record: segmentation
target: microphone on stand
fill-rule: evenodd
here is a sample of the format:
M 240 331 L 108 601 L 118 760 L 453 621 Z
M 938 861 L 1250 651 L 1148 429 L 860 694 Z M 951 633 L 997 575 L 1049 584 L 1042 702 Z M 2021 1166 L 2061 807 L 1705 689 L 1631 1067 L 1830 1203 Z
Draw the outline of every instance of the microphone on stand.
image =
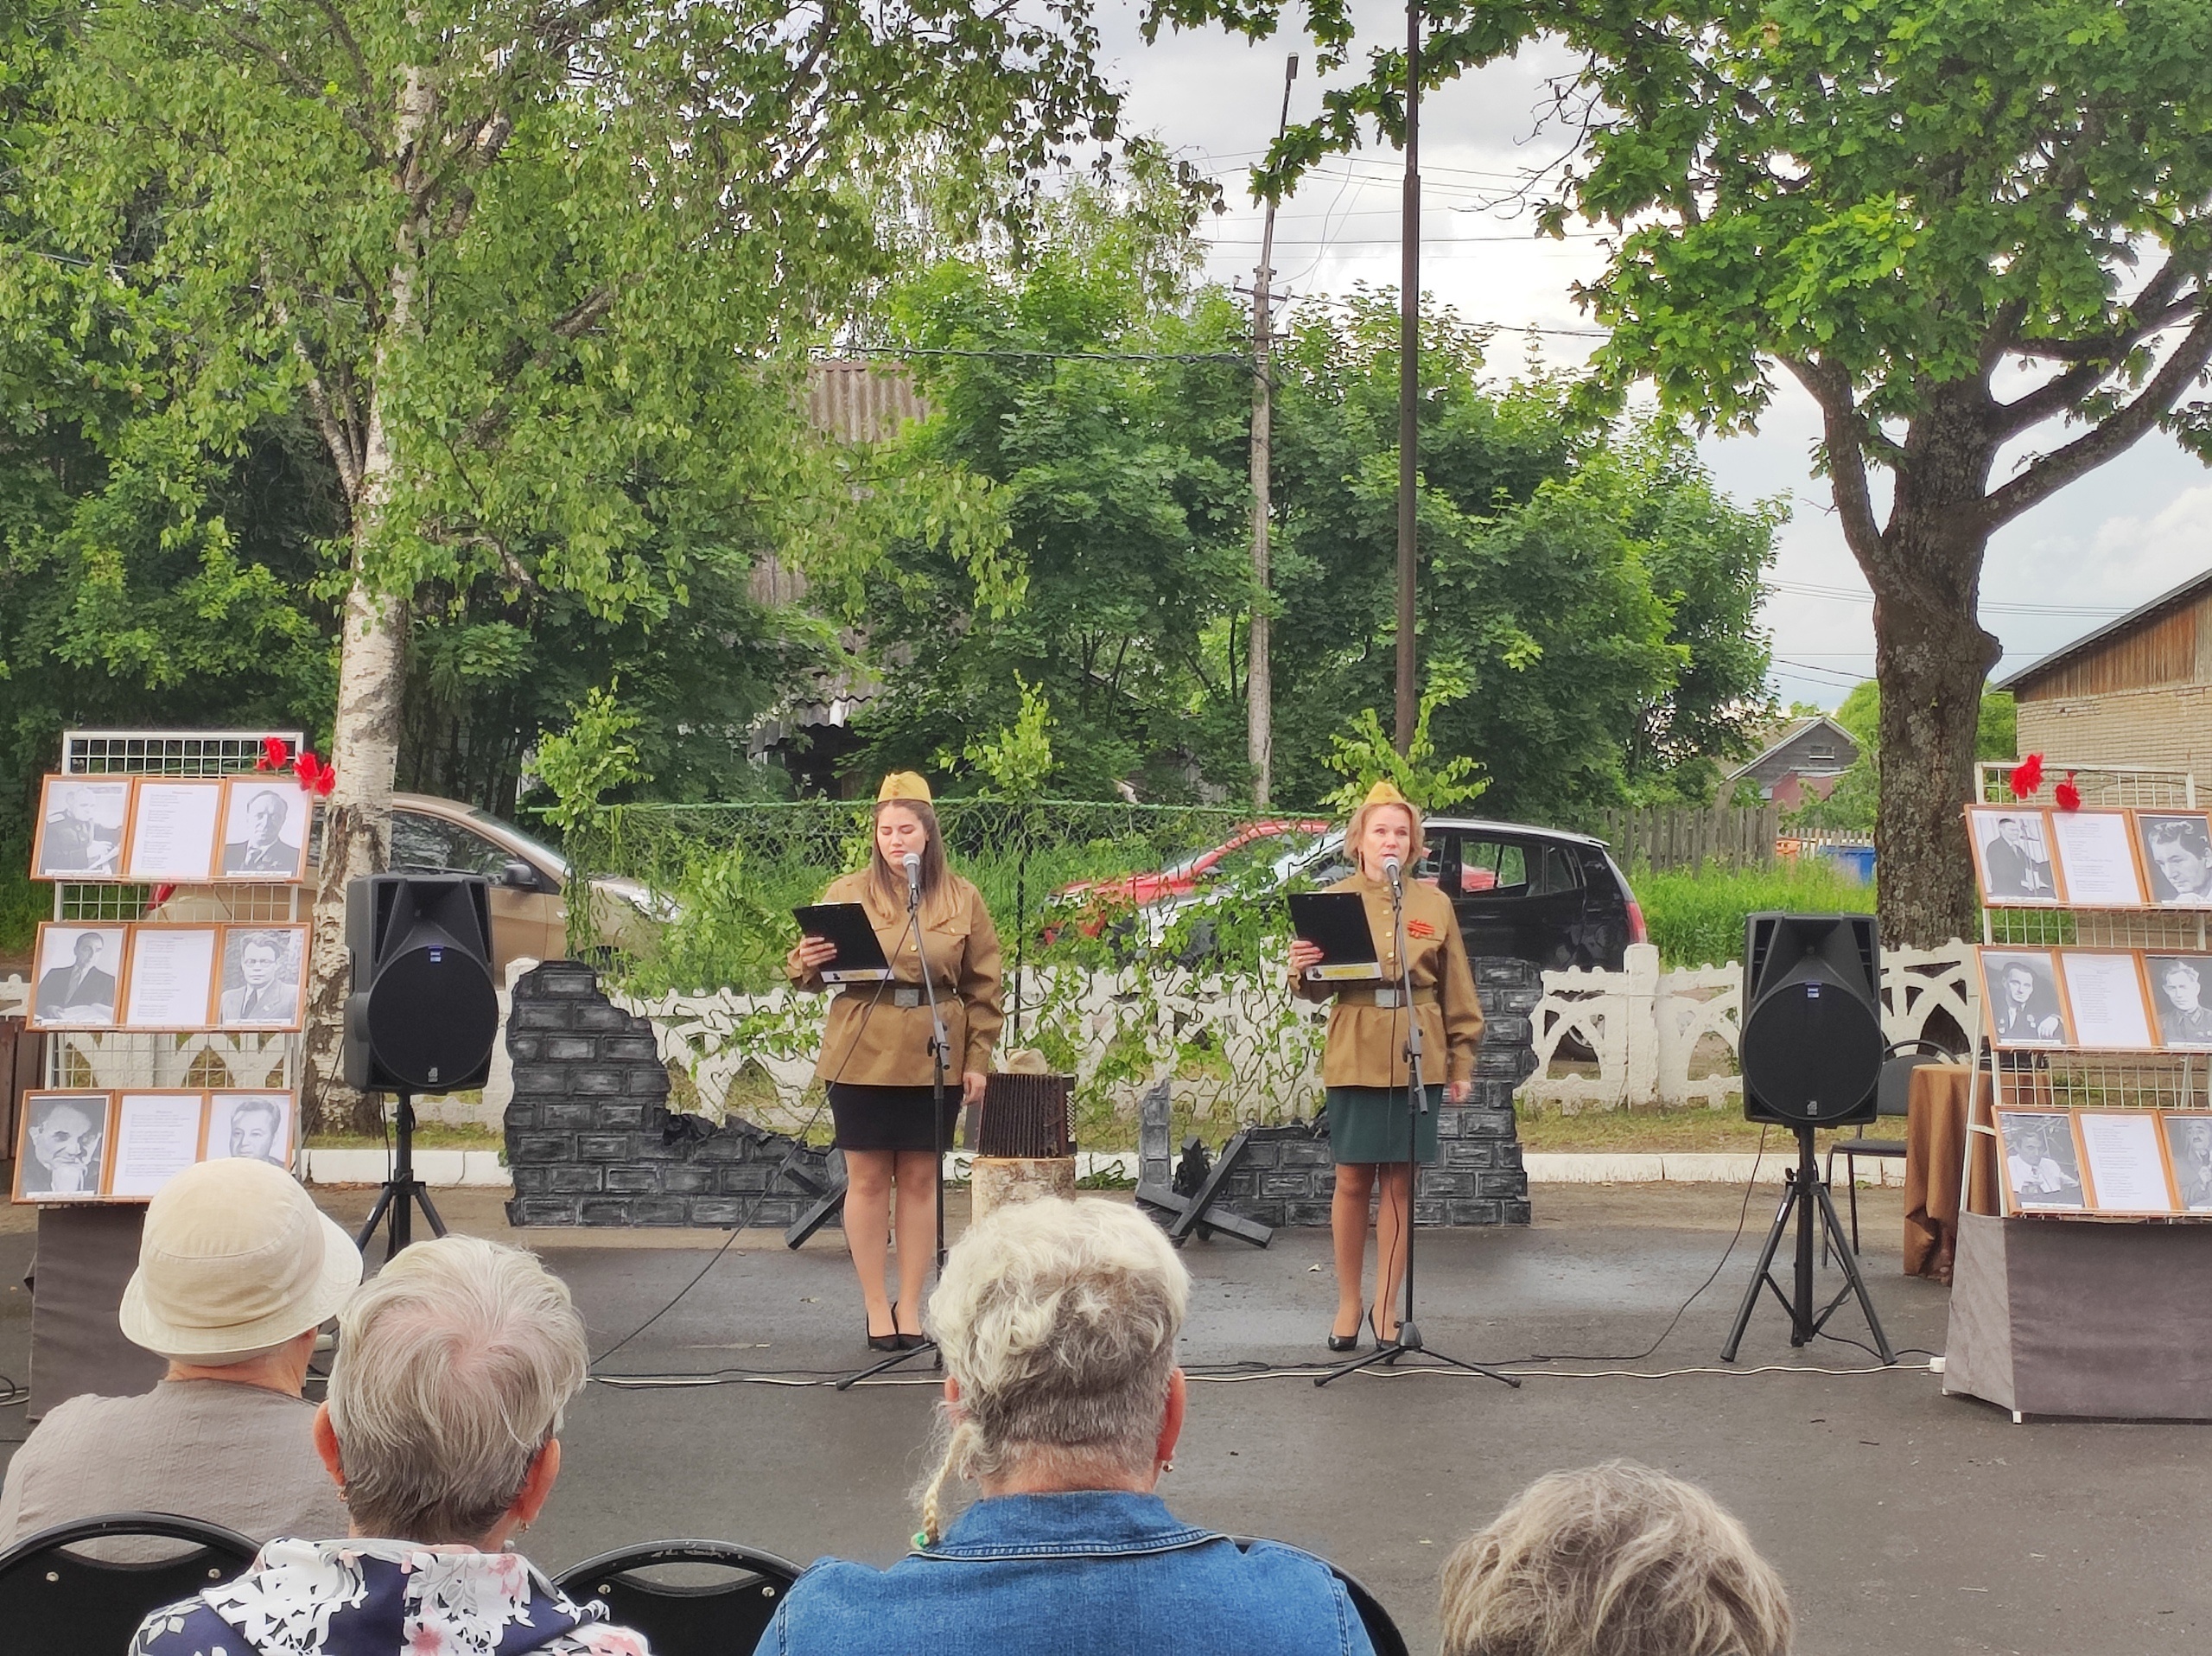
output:
M 918 906 L 920 895 L 920 874 L 921 858 L 918 853 L 909 851 L 901 859 L 907 882 L 908 907 L 912 908 Z
M 1402 862 L 1396 856 L 1388 856 L 1383 861 L 1382 869 L 1385 880 L 1395 899 L 1402 900 L 1403 894 Z

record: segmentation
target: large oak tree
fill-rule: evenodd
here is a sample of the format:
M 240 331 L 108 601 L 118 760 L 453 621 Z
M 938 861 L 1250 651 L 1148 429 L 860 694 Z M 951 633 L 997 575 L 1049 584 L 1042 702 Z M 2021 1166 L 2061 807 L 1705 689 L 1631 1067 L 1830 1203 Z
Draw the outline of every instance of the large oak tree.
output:
M 1605 271 L 1580 297 L 1614 331 L 1598 360 L 1605 394 L 1649 379 L 1665 403 L 1726 426 L 1755 420 L 1785 373 L 1819 404 L 1825 434 L 1819 450 L 1848 545 L 1873 590 L 1884 773 L 1878 828 L 1883 933 L 1894 942 L 1926 945 L 1970 933 L 1975 895 L 1957 812 L 1970 789 L 1980 690 L 1999 648 L 1976 613 L 1985 551 L 1993 532 L 2164 425 L 2201 451 L 2212 448 L 2212 408 L 2198 396 L 2211 354 L 2212 5 L 2190 0 L 1425 0 L 1422 84 L 1432 89 L 1541 39 L 1566 43 L 1582 67 L 1555 86 L 1560 118 L 1581 129 L 1582 145 L 1546 201 L 1541 223 L 1556 231 L 1575 214 L 1615 231 Z M 1285 135 L 1259 177 L 1278 192 L 1320 156 L 1402 131 L 1403 54 L 1373 53 L 1363 80 L 1329 92 L 1320 118 Z M 1155 0 L 1154 24 L 1222 22 L 1257 35 L 1278 26 L 1281 0 Z M 1344 0 L 1306 0 L 1303 21 L 1337 64 L 1351 48 L 1351 19 Z

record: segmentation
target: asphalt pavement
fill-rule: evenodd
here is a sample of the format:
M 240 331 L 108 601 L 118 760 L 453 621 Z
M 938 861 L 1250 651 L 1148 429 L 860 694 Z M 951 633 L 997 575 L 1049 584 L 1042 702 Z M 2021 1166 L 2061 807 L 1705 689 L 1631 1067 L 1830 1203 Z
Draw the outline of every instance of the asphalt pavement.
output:
M 1162 1494 L 1187 1519 L 1310 1546 L 1360 1575 L 1393 1611 L 1415 1652 L 1434 1649 L 1436 1574 L 1449 1548 L 1541 1472 L 1624 1455 L 1697 1480 L 1738 1514 L 1790 1585 L 1806 1655 L 2195 1649 L 2212 1630 L 2212 1588 L 2198 1558 L 2207 1518 L 2204 1430 L 2185 1424 L 2030 1421 L 1942 1392 L 1925 1366 L 1882 1370 L 1866 1351 L 1832 1340 L 1793 1351 L 1781 1308 L 1762 1303 L 1733 1368 L 1718 1361 L 1773 1200 L 1762 1190 L 1726 1264 L 1743 1194 L 1705 1186 L 1540 1189 L 1535 1225 L 1522 1231 L 1421 1232 L 1416 1262 L 1422 1325 L 1433 1347 L 1522 1374 L 1517 1392 L 1478 1376 L 1397 1371 L 1316 1388 L 1306 1374 L 1270 1372 L 1316 1364 L 1333 1302 L 1325 1233 L 1284 1231 L 1264 1252 L 1220 1239 L 1185 1251 L 1196 1284 L 1182 1358 L 1194 1381 L 1189 1424 Z M 533 1557 L 556 1569 L 622 1542 L 679 1536 L 721 1536 L 805 1561 L 827 1553 L 888 1564 L 916 1526 L 910 1488 L 925 1470 L 936 1381 L 925 1366 L 840 1394 L 820 1382 L 866 1361 L 856 1292 L 834 1231 L 793 1254 L 753 1233 L 716 1258 L 714 1234 L 524 1233 L 574 1288 L 601 1352 L 696 1285 L 600 1367 L 601 1373 L 692 1383 L 592 1385 L 569 1411 L 561 1486 L 528 1543 Z M 1863 1193 L 1869 1272 L 1878 1312 L 1897 1347 L 1942 1349 L 1947 1290 L 1898 1274 L 1897 1192 Z M 27 1232 L 0 1228 L 0 1373 L 21 1374 L 28 1350 Z M 466 1228 L 505 1233 L 492 1201 L 456 1195 L 448 1215 Z M 1847 1304 L 1829 1327 L 1864 1340 L 1865 1321 Z M 326 1199 L 342 1217 L 366 1205 L 353 1192 Z M 20 1417 L 0 1413 L 0 1435 L 20 1436 Z M 1645 1352 L 1707 1280 L 1656 1352 Z

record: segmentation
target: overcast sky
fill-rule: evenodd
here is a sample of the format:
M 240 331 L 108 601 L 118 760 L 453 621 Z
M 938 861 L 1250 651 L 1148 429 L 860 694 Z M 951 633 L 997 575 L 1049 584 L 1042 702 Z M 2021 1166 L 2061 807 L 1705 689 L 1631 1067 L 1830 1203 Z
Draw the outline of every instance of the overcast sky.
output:
M 1557 162 L 1564 138 L 1537 129 L 1546 78 L 1564 59 L 1527 53 L 1425 99 L 1422 121 L 1424 288 L 1469 320 L 1497 323 L 1510 333 L 1492 347 L 1497 366 L 1509 373 L 1523 357 L 1519 330 L 1535 325 L 1553 360 L 1579 364 L 1593 342 L 1568 290 L 1598 269 L 1594 233 L 1561 242 L 1535 239 L 1527 218 L 1487 204 L 1529 170 Z M 2212 559 L 2212 473 L 2157 435 L 1999 532 L 1990 549 L 1983 580 L 1983 620 L 2005 646 L 1999 678 L 2202 571 Z M 1099 17 L 1108 56 L 1128 89 L 1132 129 L 1152 131 L 1222 182 L 1231 211 L 1207 225 L 1211 277 L 1248 284 L 1259 254 L 1260 213 L 1249 204 L 1245 172 L 1274 135 L 1288 52 L 1302 56 L 1290 104 L 1294 121 L 1317 112 L 1321 92 L 1310 45 L 1288 38 L 1253 47 L 1218 33 L 1164 36 L 1155 47 L 1143 44 L 1131 0 L 1112 0 Z M 1720 485 L 1739 501 L 1787 494 L 1795 514 L 1782 532 L 1764 620 L 1774 634 L 1776 693 L 1832 707 L 1873 667 L 1870 596 L 1831 513 L 1827 483 L 1809 468 L 1819 421 L 1813 404 L 1787 378 L 1758 435 L 1707 442 L 1703 451 Z M 1358 283 L 1396 286 L 1400 191 L 1398 152 L 1380 148 L 1321 166 L 1278 211 L 1274 262 L 1278 284 L 1299 295 L 1344 294 Z M 1395 34 L 1403 13 L 1361 7 Z M 2054 446 L 2055 430 L 2034 434 L 2040 447 Z

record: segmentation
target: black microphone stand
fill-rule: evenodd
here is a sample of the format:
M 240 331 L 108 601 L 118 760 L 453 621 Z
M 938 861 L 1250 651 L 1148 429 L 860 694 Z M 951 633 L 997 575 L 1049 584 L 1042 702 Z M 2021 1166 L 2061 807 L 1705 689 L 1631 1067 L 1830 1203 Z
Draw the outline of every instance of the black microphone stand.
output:
M 1346 1375 L 1378 1364 L 1392 1366 L 1408 1353 L 1428 1358 L 1433 1363 L 1485 1376 L 1518 1390 L 1521 1379 L 1486 1366 L 1428 1348 L 1414 1317 L 1414 1280 L 1417 1164 L 1417 1113 L 1426 1113 L 1430 1107 L 1424 1083 L 1422 1035 L 1410 976 L 1410 959 L 1402 876 L 1389 878 L 1399 971 L 1398 992 L 1407 1014 L 1408 1037 L 1404 1049 L 1408 1070 L 1405 1118 L 1407 1203 L 1403 1221 L 1405 1262 L 1402 1283 L 1402 1312 L 1395 1339 L 1383 1341 L 1378 1334 L 1375 1349 L 1336 1366 L 1313 1380 L 1317 1389 Z M 1387 1273 L 1387 1261 L 1378 1258 L 1378 1273 Z
M 931 1049 L 933 1064 L 933 1133 L 931 1147 L 936 1222 L 935 1271 L 940 1280 L 947 1253 L 944 1211 L 944 1183 L 942 1160 L 945 1143 L 948 1039 L 937 997 L 919 916 L 920 891 L 918 881 L 910 870 L 907 908 L 908 924 L 920 965 L 923 990 L 931 1022 Z M 931 1355 L 933 1367 L 943 1369 L 938 1342 L 925 1335 L 919 1344 L 906 1348 L 836 1382 L 833 1389 L 842 1392 L 861 1381 L 894 1367 L 926 1352 Z M 898 1200 L 907 1200 L 902 1188 Z

